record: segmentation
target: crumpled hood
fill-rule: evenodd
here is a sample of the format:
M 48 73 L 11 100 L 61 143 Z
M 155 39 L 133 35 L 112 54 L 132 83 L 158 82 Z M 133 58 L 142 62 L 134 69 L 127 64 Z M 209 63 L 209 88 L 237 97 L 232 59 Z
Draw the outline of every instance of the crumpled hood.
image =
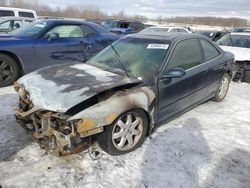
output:
M 114 87 L 132 82 L 130 79 L 124 76 L 109 72 L 87 64 L 65 64 L 55 66 L 47 67 L 26 75 L 19 79 L 18 82 L 29 94 L 31 100 L 36 108 L 41 109 L 52 111 L 61 112 L 66 112 L 70 108 L 87 99 L 101 92 Z
M 250 48 L 232 47 L 234 46 L 219 46 L 225 51 L 227 51 L 233 53 L 235 56 L 235 60 L 238 61 L 250 61 Z

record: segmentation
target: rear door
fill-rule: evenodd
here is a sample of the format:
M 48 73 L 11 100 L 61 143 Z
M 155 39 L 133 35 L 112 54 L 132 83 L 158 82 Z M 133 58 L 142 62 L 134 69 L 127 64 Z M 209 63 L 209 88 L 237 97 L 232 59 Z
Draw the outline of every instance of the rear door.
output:
M 203 64 L 204 60 L 203 52 L 200 43 L 198 39 L 189 39 L 181 41 L 175 47 L 164 71 L 163 75 L 173 68 L 182 68 L 186 71 L 185 75 L 179 78 L 171 78 L 161 79 L 158 81 L 159 101 L 159 122 L 160 122 L 192 106 L 206 97 L 207 91 L 207 87 L 209 84 L 209 79 L 207 67 Z
M 81 25 L 79 24 L 64 24 L 60 25 L 56 25 L 41 37 L 37 41 L 35 49 L 36 49 L 37 63 L 38 61 L 38 68 L 40 67 L 58 64 L 66 63 L 74 61 L 84 61 L 86 57 L 84 56 L 85 52 L 83 51 L 87 49 L 87 45 L 85 42 L 85 36 Z M 58 37 L 50 40 L 48 36 L 52 33 L 57 33 Z

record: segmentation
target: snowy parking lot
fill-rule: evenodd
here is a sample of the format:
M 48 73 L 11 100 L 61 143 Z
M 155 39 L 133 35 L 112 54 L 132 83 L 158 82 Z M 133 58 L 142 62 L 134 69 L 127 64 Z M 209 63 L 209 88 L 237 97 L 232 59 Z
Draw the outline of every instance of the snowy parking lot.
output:
M 199 106 L 165 125 L 158 128 L 145 142 L 140 148 L 133 152 L 126 155 L 113 157 L 103 153 L 101 158 L 95 161 L 91 159 L 87 152 L 59 158 L 48 154 L 38 146 L 22 128 L 18 126 L 13 115 L 17 102 L 17 95 L 11 87 L 0 88 L 0 184 L 3 188 L 8 187 L 54 187 L 143 187 L 176 187 L 181 188 L 190 187 L 197 188 L 218 187 L 237 188 L 241 187 L 250 188 L 250 101 L 249 97 L 250 89 L 250 84 L 244 83 L 231 83 L 230 89 L 227 97 L 223 102 L 217 103 L 210 101 Z

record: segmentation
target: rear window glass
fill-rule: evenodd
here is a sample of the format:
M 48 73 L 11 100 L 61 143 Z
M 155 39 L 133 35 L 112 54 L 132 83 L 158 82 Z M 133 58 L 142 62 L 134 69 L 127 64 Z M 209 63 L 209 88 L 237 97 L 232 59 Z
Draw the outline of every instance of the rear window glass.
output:
M 19 16 L 20 17 L 25 17 L 34 18 L 34 14 L 30 12 L 18 12 Z
M 0 10 L 0 17 L 9 16 L 15 16 L 14 11 L 2 10 Z
M 187 70 L 201 64 L 203 61 L 202 50 L 199 43 L 198 39 L 189 39 L 182 41 L 176 45 L 176 46 L 171 57 L 167 66 L 168 70 L 174 68 L 179 67 L 177 68 L 182 68 L 185 70 Z
M 208 61 L 220 55 L 220 54 L 216 48 L 211 44 L 207 41 L 203 39 L 200 39 L 203 50 L 204 51 L 205 61 Z
M 219 40 L 218 40 L 217 44 L 219 45 L 226 46 L 233 46 L 237 47 L 250 48 L 250 35 L 234 35 L 226 34 L 226 35 Z
M 86 25 L 83 25 L 83 27 L 85 35 L 86 36 L 92 35 L 96 33 L 96 31 L 92 28 Z

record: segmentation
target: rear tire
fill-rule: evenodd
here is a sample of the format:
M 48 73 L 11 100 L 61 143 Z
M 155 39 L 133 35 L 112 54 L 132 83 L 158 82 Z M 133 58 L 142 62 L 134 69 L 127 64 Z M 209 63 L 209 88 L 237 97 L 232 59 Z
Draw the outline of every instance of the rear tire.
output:
M 225 73 L 222 78 L 218 89 L 217 90 L 214 97 L 211 99 L 216 102 L 220 102 L 224 100 L 223 99 L 226 97 L 229 87 L 230 82 L 231 80 L 231 76 L 230 78 L 229 74 Z
M 147 116 L 143 110 L 135 109 L 137 110 L 132 110 L 125 113 L 119 116 L 113 123 L 114 124 L 108 125 L 106 126 L 104 132 L 100 134 L 97 138 L 100 147 L 107 153 L 111 155 L 120 155 L 128 153 L 135 150 L 136 149 L 141 146 L 146 136 L 148 128 L 148 120 Z
M 0 87 L 2 87 L 10 85 L 17 79 L 20 73 L 20 70 L 18 66 L 16 61 L 11 57 L 9 56 L 4 54 L 0 54 Z

